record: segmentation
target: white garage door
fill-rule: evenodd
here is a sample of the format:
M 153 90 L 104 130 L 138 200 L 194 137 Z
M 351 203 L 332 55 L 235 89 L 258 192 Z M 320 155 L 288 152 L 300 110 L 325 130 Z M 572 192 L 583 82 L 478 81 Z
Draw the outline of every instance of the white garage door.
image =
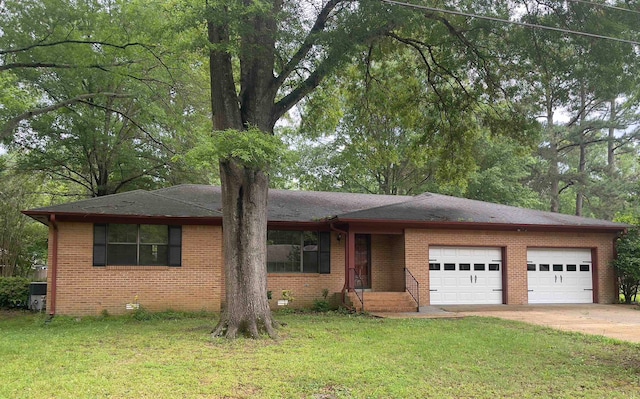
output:
M 502 265 L 500 248 L 450 247 L 436 247 L 429 247 L 429 259 L 430 303 L 434 305 L 455 304 L 502 304 Z
M 593 303 L 592 268 L 591 249 L 547 249 L 529 249 L 527 270 L 528 280 L 528 300 L 530 304 L 541 303 Z

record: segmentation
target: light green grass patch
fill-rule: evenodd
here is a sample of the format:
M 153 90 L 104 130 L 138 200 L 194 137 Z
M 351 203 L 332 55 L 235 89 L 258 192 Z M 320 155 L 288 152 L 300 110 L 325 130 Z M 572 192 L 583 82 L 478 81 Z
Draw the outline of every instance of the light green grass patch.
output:
M 507 397 L 626 398 L 640 397 L 640 346 L 612 340 L 556 331 L 515 322 L 484 318 L 445 320 L 412 319 L 396 320 L 329 314 L 289 314 L 276 317 L 287 325 L 280 329 L 281 340 L 235 340 L 211 339 L 209 333 L 216 321 L 210 316 L 160 318 L 138 321 L 123 317 L 73 319 L 57 318 L 46 326 L 43 317 L 30 315 L 0 318 L 0 354 L 3 382 L 0 386 L 0 398 L 102 397 L 121 398 L 368 398 L 464 397 L 485 398 Z

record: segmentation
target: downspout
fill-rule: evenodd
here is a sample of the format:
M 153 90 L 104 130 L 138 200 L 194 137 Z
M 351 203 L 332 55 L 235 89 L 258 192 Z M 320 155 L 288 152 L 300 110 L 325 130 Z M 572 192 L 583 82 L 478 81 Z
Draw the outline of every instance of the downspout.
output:
M 346 293 L 348 290 L 349 268 L 349 236 L 347 231 L 341 230 L 334 226 L 334 222 L 330 222 L 330 229 L 344 235 L 345 239 L 345 274 L 344 283 L 343 287 L 341 291 L 341 296 L 342 304 L 346 306 Z
M 53 228 L 52 247 L 52 259 L 50 260 L 51 272 L 51 287 L 50 292 L 51 298 L 47 300 L 50 305 L 49 316 L 49 321 L 55 316 L 56 308 L 57 279 L 58 253 L 58 227 L 55 214 L 51 214 L 49 220 Z

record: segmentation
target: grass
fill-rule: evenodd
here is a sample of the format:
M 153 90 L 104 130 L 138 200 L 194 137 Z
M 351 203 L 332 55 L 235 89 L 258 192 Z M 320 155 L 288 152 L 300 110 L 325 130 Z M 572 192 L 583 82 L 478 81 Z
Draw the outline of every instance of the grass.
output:
M 456 320 L 436 320 L 418 319 L 394 320 L 331 314 L 280 314 L 277 319 L 287 324 L 280 329 L 281 341 L 210 339 L 209 332 L 216 321 L 209 315 L 168 314 L 136 320 L 130 317 L 108 317 L 76 319 L 59 317 L 45 325 L 43 315 L 0 314 L 0 398 L 396 398 L 498 398 L 550 397 L 555 398 L 640 398 L 640 346 L 604 338 L 561 332 L 516 322 L 474 317 Z

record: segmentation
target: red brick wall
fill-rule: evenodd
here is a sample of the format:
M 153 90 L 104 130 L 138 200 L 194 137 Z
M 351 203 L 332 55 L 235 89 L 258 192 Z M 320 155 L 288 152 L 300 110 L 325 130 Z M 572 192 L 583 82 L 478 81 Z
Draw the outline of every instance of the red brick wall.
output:
M 615 272 L 610 264 L 613 257 L 613 234 L 575 233 L 518 232 L 471 231 L 407 229 L 405 233 L 405 259 L 407 267 L 419 281 L 421 305 L 429 305 L 428 245 L 476 246 L 500 247 L 505 249 L 505 258 L 503 262 L 507 277 L 506 304 L 526 304 L 528 300 L 527 279 L 527 248 L 545 247 L 552 248 L 587 248 L 596 249 L 597 257 L 593 262 L 597 274 L 594 278 L 594 287 L 597 291 L 596 303 L 616 303 L 618 298 L 615 283 Z
M 183 226 L 182 266 L 177 268 L 152 266 L 118 266 L 92 267 L 93 237 L 93 225 L 86 223 L 59 223 L 58 269 L 56 313 L 78 315 L 97 314 L 105 310 L 112 314 L 126 313 L 125 305 L 134 301 L 136 294 L 140 304 L 148 310 L 164 310 L 168 309 L 194 311 L 202 310 L 219 311 L 224 298 L 224 277 L 222 251 L 222 229 L 216 226 Z M 614 272 L 610 264 L 613 254 L 613 234 L 505 232 L 407 229 L 404 235 L 372 235 L 372 290 L 377 291 L 401 291 L 405 288 L 403 268 L 405 264 L 420 283 L 421 306 L 429 304 L 428 245 L 484 246 L 505 248 L 504 268 L 508 279 L 506 297 L 507 304 L 527 304 L 527 288 L 526 255 L 528 247 L 564 247 L 596 249 L 597 257 L 593 259 L 597 276 L 594 280 L 598 303 L 612 303 L 617 301 Z M 291 307 L 309 307 L 317 299 L 321 299 L 323 289 L 328 289 L 330 298 L 337 298 L 344 285 L 345 239 L 338 241 L 336 232 L 331 234 L 331 274 L 300 273 L 268 274 L 268 290 L 272 291 L 271 307 L 276 309 L 283 290 L 290 290 L 295 299 Z M 49 269 L 48 290 L 52 288 L 51 273 Z M 52 245 L 48 253 L 52 260 Z M 53 243 L 51 230 L 49 243 Z
M 404 291 L 404 243 L 402 235 L 379 235 L 375 234 L 371 236 L 371 271 L 372 291 L 383 291 L 400 292 Z
M 331 232 L 331 274 L 303 273 L 269 273 L 267 278 L 268 290 L 272 291 L 272 300 L 269 302 L 273 310 L 279 308 L 277 301 L 282 298 L 282 290 L 290 290 L 295 301 L 287 306 L 298 308 L 312 306 L 315 300 L 322 299 L 322 293 L 323 289 L 328 289 L 330 298 L 341 292 L 345 281 L 345 239 L 343 234 L 340 242 L 337 239 L 337 233 Z
M 134 301 L 136 295 L 141 306 L 152 311 L 168 309 L 190 311 L 206 310 L 211 311 L 220 311 L 221 295 L 223 291 L 221 271 L 222 271 L 221 228 L 212 226 L 183 226 L 182 235 L 182 267 L 146 266 L 117 266 L 93 267 L 93 225 L 85 223 L 59 223 L 56 314 L 85 315 L 98 314 L 105 310 L 112 314 L 121 314 L 126 312 L 125 305 Z M 48 290 L 52 288 L 51 273 L 48 275 Z M 50 245 L 49 255 L 52 260 L 52 249 Z M 48 241 L 52 244 L 52 230 Z

